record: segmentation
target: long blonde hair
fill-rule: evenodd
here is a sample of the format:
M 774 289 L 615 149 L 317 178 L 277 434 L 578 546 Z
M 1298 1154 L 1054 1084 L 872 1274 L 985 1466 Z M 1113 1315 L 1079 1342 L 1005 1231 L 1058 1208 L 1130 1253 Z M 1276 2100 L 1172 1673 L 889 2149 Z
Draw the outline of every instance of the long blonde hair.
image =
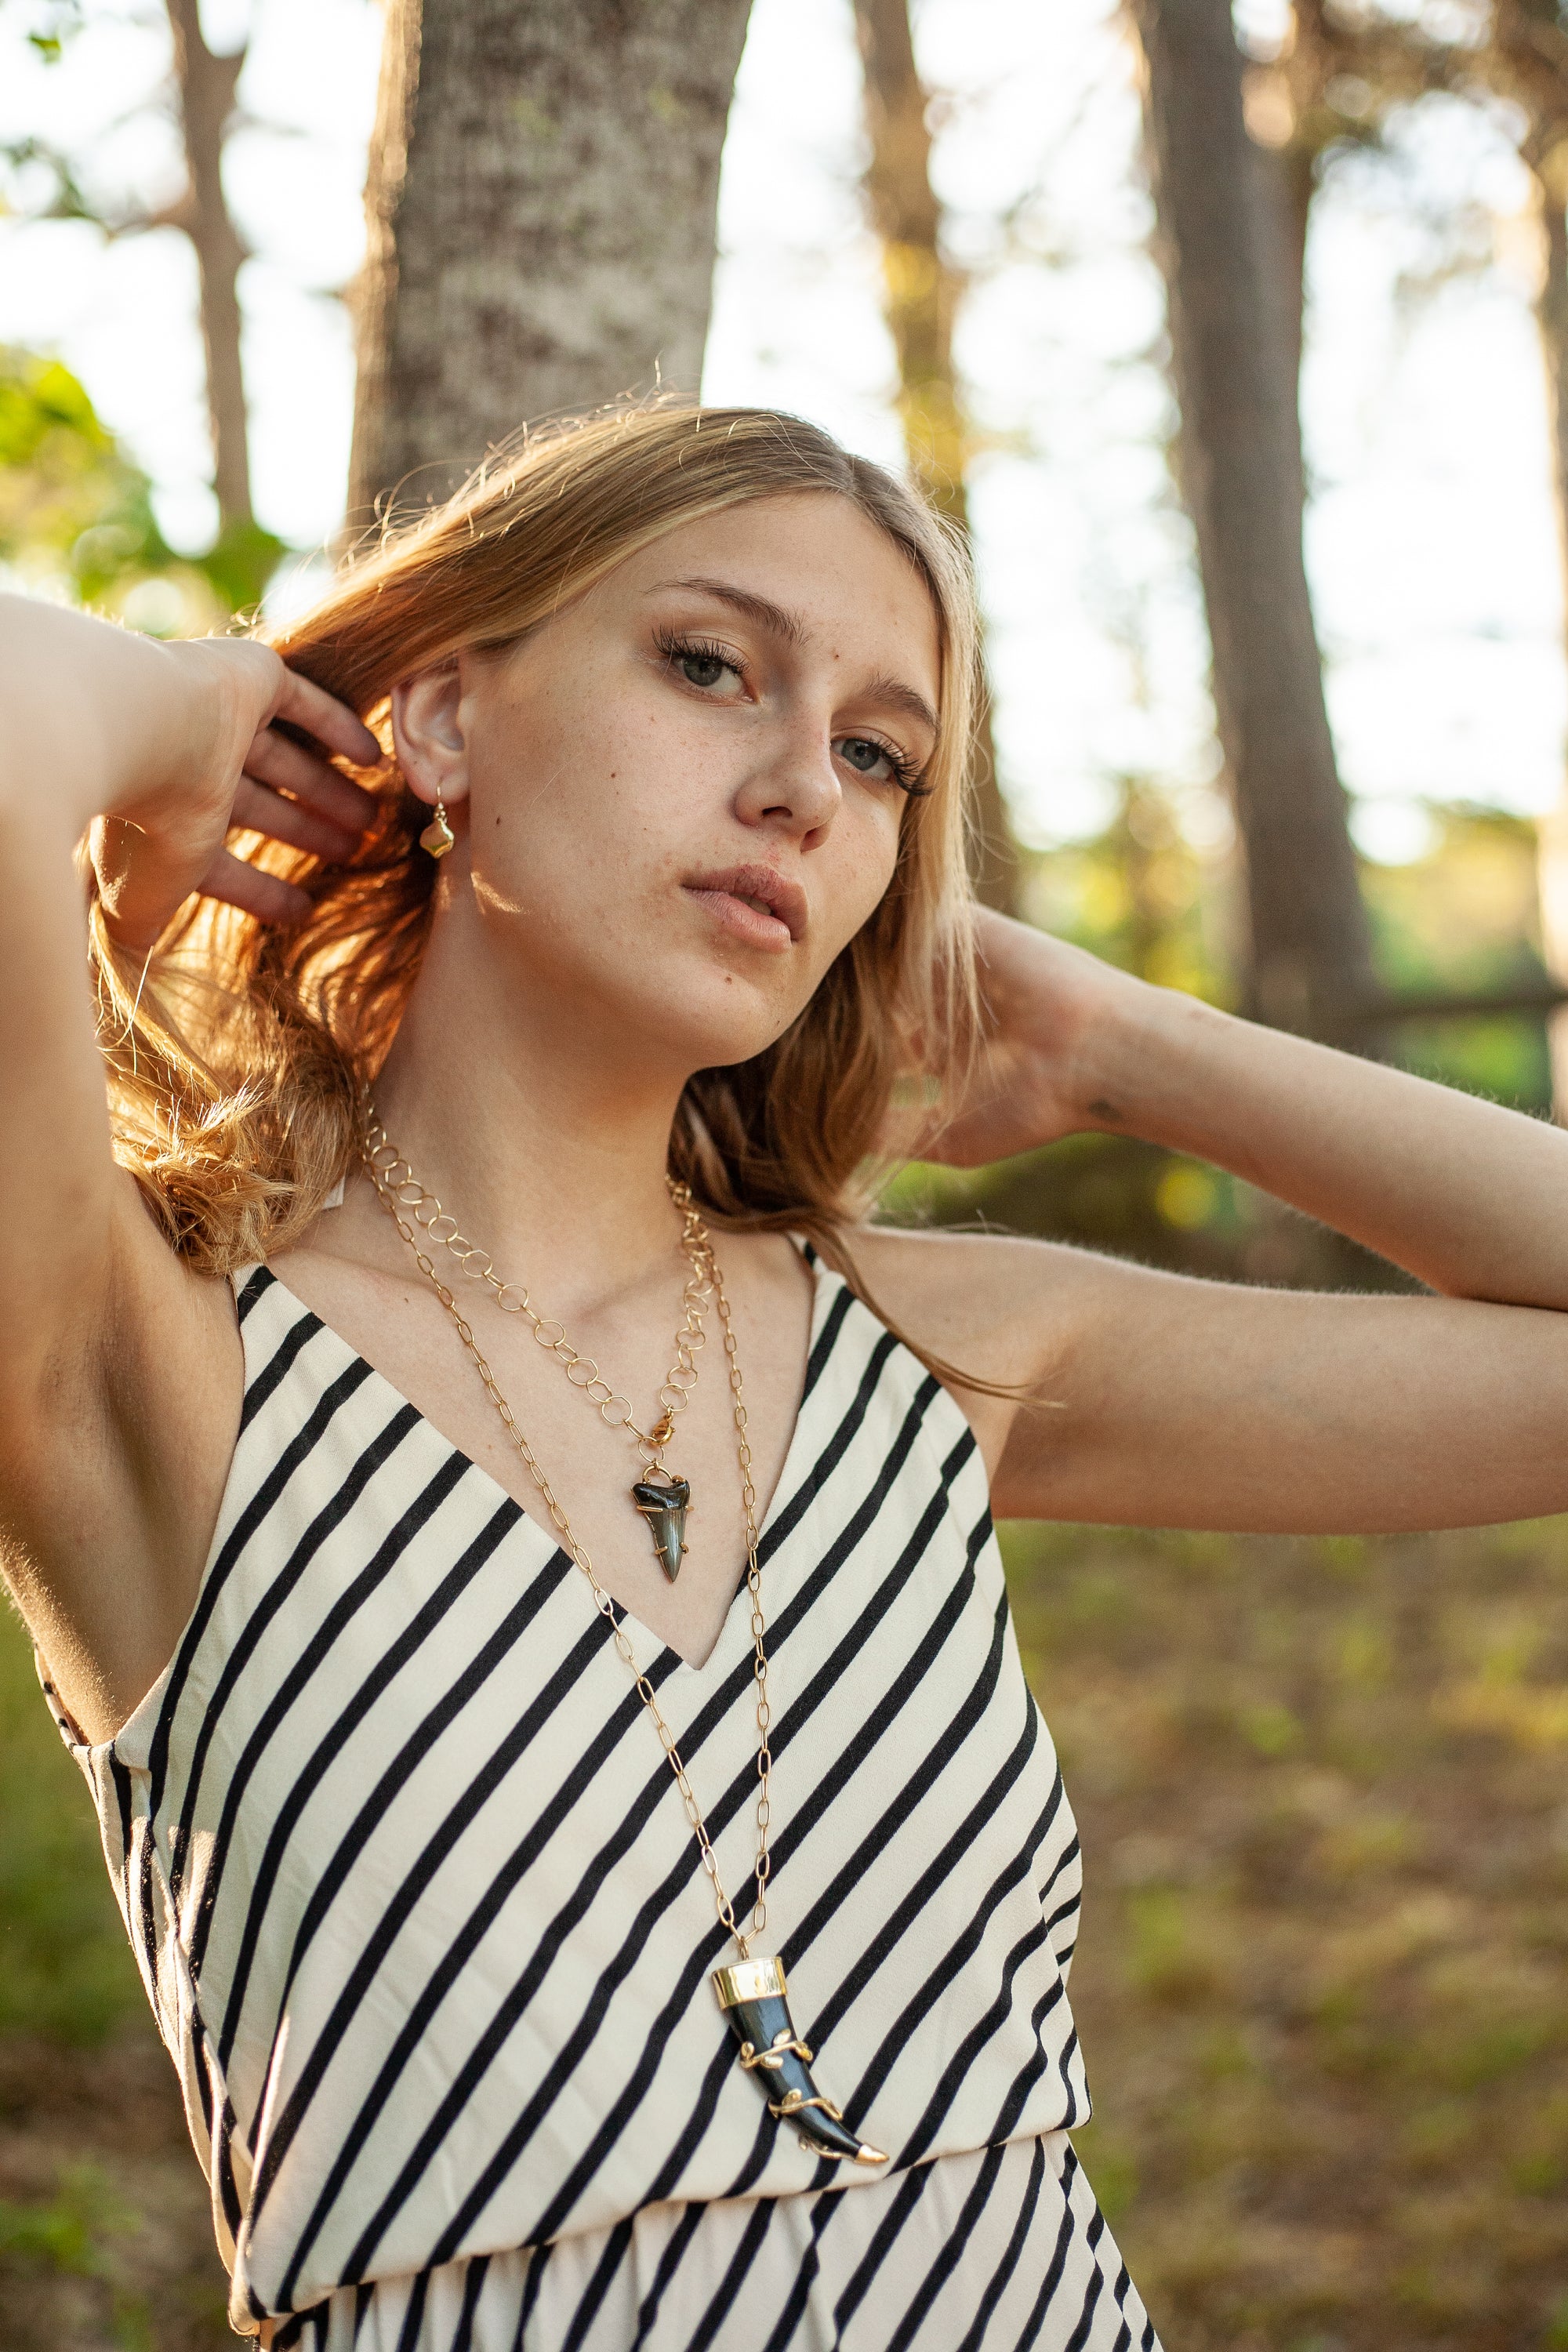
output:
M 301 927 L 283 931 L 209 899 L 191 903 L 144 964 L 115 949 L 94 903 L 90 940 L 117 1152 L 177 1248 L 197 1270 L 221 1274 L 283 1249 L 305 1231 L 355 1158 L 363 1095 L 388 1051 L 417 972 L 431 919 L 434 865 L 416 843 L 427 815 L 390 759 L 389 694 L 398 680 L 466 649 L 500 650 L 676 525 L 759 498 L 813 491 L 846 496 L 902 551 L 930 591 L 942 640 L 940 736 L 924 797 L 908 803 L 891 887 L 786 1034 L 750 1062 L 698 1072 L 685 1088 L 670 1139 L 670 1166 L 712 1214 L 737 1226 L 800 1228 L 828 1248 L 867 1204 L 867 1172 L 900 1072 L 949 1066 L 973 1035 L 974 971 L 965 858 L 965 788 L 976 681 L 976 621 L 967 555 L 951 530 L 900 481 L 806 423 L 769 410 L 627 405 L 530 433 L 446 503 L 370 545 L 304 617 L 259 632 L 292 667 L 353 707 L 388 749 L 374 823 L 355 855 L 338 865 L 253 836 L 248 853 L 306 891 L 313 910 Z

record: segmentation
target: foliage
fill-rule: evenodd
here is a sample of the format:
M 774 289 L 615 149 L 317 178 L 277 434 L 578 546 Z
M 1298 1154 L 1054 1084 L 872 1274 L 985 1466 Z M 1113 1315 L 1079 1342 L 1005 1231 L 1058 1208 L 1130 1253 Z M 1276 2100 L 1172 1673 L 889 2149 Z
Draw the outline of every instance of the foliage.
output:
M 1142 1261 L 1218 1278 L 1384 1287 L 1401 1279 L 1373 1257 L 1313 1226 L 1226 1173 L 1143 1142 L 1089 1134 L 976 1172 L 919 1165 L 902 1171 L 884 1196 L 883 1212 L 893 1222 L 991 1224 L 1131 1255 Z M 1184 835 L 1173 800 L 1142 779 L 1124 779 L 1115 817 L 1099 835 L 1037 856 L 1024 887 L 1026 912 L 1044 928 L 1150 980 L 1226 1004 L 1237 887 L 1230 856 L 1197 848 Z M 1500 996 L 1538 987 L 1546 976 L 1539 950 L 1534 830 L 1527 822 L 1495 811 L 1436 807 L 1432 851 L 1405 866 L 1363 866 L 1362 885 L 1372 917 L 1378 979 L 1395 997 Z M 1390 1024 L 1382 1048 L 1405 1067 L 1544 1116 L 1551 1108 L 1550 1074 L 1542 1018 L 1538 1013 Z
M 0 559 L 21 569 L 68 579 L 77 595 L 95 601 L 127 572 L 162 571 L 174 561 L 153 517 L 148 479 L 124 457 L 98 417 L 82 386 L 61 362 L 9 349 L 0 352 Z
M 1193 2352 L 1512 2352 L 1559 2341 L 1568 2264 L 1568 2015 L 1561 1998 L 1568 1946 L 1568 1522 L 1439 1536 L 1295 1540 L 1018 1527 L 1005 1538 L 1021 1646 L 1058 1748 L 1084 1839 L 1087 1905 L 1072 1987 L 1098 2116 L 1078 2142 L 1165 2342 Z
M 40 1696 L 29 1645 L 16 1621 L 6 1614 L 0 1627 L 0 2032 L 37 2034 L 68 2043 L 94 2045 L 145 2010 L 145 1998 L 108 1886 L 95 1824 L 79 1769 L 61 1744 Z
M 83 28 L 83 0 L 0 0 L 0 13 L 5 13 L 8 5 L 18 9 L 30 21 L 26 37 L 29 45 L 45 64 L 58 64 L 70 42 Z
M 1088 840 L 1068 844 L 1036 858 L 1026 884 L 1026 909 L 1031 920 L 1152 982 L 1183 989 L 1226 1006 L 1235 1002 L 1228 971 L 1234 961 L 1233 866 L 1228 854 L 1200 851 L 1184 833 L 1173 798 L 1147 778 L 1125 776 L 1120 780 L 1117 808 L 1107 826 Z
M 200 634 L 256 604 L 283 550 L 281 541 L 254 523 L 229 529 L 201 556 L 181 556 L 163 541 L 153 509 L 149 479 L 101 421 L 80 382 L 58 360 L 0 346 L 0 561 L 27 587 L 100 607 L 156 635 Z
M 1500 811 L 1463 805 L 1434 809 L 1437 835 L 1429 854 L 1405 866 L 1365 866 L 1362 884 L 1371 912 L 1380 978 L 1397 995 L 1500 996 L 1538 986 L 1548 977 L 1541 952 L 1535 827 L 1529 821 Z M 1543 1024 L 1537 1015 L 1504 1015 L 1428 1024 L 1404 1023 L 1394 1042 L 1403 1066 L 1544 1116 L 1551 1110 L 1551 1077 Z

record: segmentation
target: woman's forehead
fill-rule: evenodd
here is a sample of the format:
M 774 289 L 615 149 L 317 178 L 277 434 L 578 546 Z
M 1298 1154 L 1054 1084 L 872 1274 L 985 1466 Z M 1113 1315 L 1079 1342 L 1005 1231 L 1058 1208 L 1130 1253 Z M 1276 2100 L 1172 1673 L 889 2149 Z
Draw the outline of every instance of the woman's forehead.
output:
M 611 603 L 637 606 L 708 600 L 800 649 L 854 654 L 916 673 L 910 684 L 934 702 L 940 680 L 940 627 L 931 591 L 908 552 L 847 496 L 816 492 L 751 500 L 680 524 L 626 559 L 602 583 Z

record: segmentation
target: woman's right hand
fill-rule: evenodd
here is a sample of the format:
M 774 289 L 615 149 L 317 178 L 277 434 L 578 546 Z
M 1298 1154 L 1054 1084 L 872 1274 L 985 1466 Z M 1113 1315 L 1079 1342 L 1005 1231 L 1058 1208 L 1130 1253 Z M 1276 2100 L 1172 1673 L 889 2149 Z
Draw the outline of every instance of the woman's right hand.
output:
M 173 666 L 169 679 L 188 725 L 172 727 L 168 764 L 153 783 L 120 799 L 91 824 L 89 847 L 110 932 L 118 944 L 135 952 L 151 947 L 184 900 L 195 891 L 234 905 L 273 925 L 302 921 L 311 903 L 302 890 L 234 855 L 225 845 L 229 830 L 242 827 L 333 862 L 349 857 L 373 819 L 375 799 L 329 764 L 333 753 L 363 769 L 383 760 L 381 745 L 351 710 L 316 685 L 290 671 L 272 650 L 249 639 L 210 639 L 167 644 L 160 649 Z M 277 730 L 279 720 L 306 732 L 319 749 L 312 752 Z

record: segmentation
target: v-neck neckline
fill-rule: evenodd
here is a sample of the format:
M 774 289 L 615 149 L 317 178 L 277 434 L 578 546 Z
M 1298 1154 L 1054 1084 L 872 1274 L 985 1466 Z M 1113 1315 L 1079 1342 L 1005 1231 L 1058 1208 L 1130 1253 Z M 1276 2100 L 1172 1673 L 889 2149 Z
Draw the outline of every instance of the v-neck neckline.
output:
M 360 1366 L 395 1404 L 414 1415 L 417 1426 L 459 1465 L 463 1482 L 472 1480 L 516 1510 L 521 1522 L 552 1552 L 560 1551 L 570 1560 L 564 1547 L 493 1474 L 448 1436 L 351 1341 L 313 1308 L 263 1261 L 262 1269 L 301 1315 L 309 1316 L 354 1365 Z M 817 1255 L 801 1252 L 813 1283 L 813 1299 L 805 1360 L 788 1445 L 757 1538 L 761 1551 L 786 1496 L 793 1496 L 798 1484 L 798 1458 L 803 1450 L 812 1393 L 805 1388 L 814 1354 L 836 1282 Z M 741 1573 L 713 1644 L 701 1663 L 693 1662 L 670 1645 L 614 1594 L 610 1595 L 619 1621 L 656 1648 L 650 1665 L 673 1660 L 673 1675 L 703 1678 L 726 1649 L 748 1588 L 746 1573 Z M 249 1275 L 236 1276 L 236 1290 L 240 1290 Z

